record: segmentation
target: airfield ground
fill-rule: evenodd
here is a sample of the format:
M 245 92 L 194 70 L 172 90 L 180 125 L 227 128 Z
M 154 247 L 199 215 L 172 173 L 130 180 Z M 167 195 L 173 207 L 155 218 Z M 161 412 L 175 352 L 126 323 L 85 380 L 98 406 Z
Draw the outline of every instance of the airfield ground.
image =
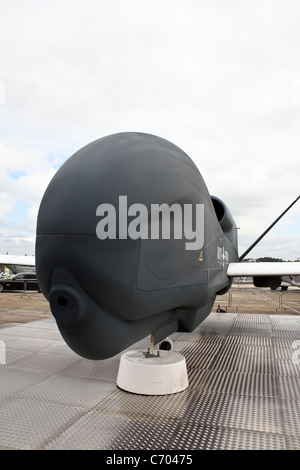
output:
M 189 387 L 180 393 L 163 396 L 137 395 L 125 392 L 116 386 L 120 355 L 101 361 L 92 361 L 77 356 L 64 342 L 51 315 L 48 303 L 41 293 L 0 293 L 0 450 L 87 450 L 94 449 L 110 451 L 144 450 L 156 454 L 161 451 L 196 450 L 300 450 L 300 444 L 300 298 L 300 290 L 286 294 L 267 290 L 233 289 L 226 295 L 218 297 L 212 313 L 193 333 L 174 333 L 171 337 L 175 350 L 186 358 Z M 132 349 L 145 350 L 149 345 L 149 337 L 133 345 Z M 216 313 L 217 303 L 228 308 L 228 313 Z
M 9 324 L 26 323 L 45 318 L 51 316 L 49 304 L 42 293 L 32 293 L 24 295 L 22 292 L 11 292 L 3 293 L 0 294 L 0 328 Z
M 260 314 L 300 315 L 300 289 L 294 289 L 286 292 L 276 291 L 271 291 L 267 289 L 255 289 L 250 286 L 245 288 L 240 288 L 233 286 L 229 293 L 217 297 L 213 310 L 215 312 L 218 304 L 229 313 L 239 313 L 248 312 Z M 2 292 L 0 295 L 0 328 L 12 324 L 17 324 L 26 323 L 52 316 L 48 302 L 42 294 L 34 292 L 25 294 L 21 292 Z

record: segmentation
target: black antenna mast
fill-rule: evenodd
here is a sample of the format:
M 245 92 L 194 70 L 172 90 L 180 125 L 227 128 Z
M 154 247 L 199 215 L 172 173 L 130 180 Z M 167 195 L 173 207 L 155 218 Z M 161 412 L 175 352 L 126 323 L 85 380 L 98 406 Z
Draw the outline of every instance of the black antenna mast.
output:
M 241 262 L 246 256 L 259 242 L 271 229 L 282 217 L 298 200 L 300 198 L 300 194 L 287 208 L 273 223 L 269 226 L 255 242 L 239 257 L 239 261 Z

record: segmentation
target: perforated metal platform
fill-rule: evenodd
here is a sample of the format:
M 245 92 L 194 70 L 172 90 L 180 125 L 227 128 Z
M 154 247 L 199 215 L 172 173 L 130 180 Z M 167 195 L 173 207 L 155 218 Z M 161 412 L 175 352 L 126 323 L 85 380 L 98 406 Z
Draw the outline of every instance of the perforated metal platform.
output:
M 8 327 L 0 330 L 0 449 L 89 449 L 132 450 L 253 449 L 300 449 L 300 364 L 300 317 L 290 316 L 212 313 L 194 333 L 172 334 L 175 349 L 186 357 L 190 385 L 188 389 L 178 394 L 165 396 L 140 396 L 127 393 L 117 388 L 116 384 L 120 355 L 106 361 L 91 361 L 80 358 L 65 345 L 52 319 L 47 319 L 20 326 Z M 147 338 L 130 349 L 147 348 L 150 342 Z

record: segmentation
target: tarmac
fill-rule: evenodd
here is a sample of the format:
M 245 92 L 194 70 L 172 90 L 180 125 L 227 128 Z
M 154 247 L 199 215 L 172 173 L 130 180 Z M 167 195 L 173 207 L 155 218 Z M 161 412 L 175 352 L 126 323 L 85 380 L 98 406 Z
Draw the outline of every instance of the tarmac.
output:
M 43 294 L 33 294 L 1 293 L 0 301 L 0 450 L 7 450 L 126 450 L 170 451 L 215 450 L 300 450 L 300 316 L 294 315 L 260 314 L 248 312 L 230 313 L 213 313 L 192 333 L 176 333 L 171 336 L 175 350 L 185 355 L 188 371 L 189 387 L 181 393 L 163 396 L 147 396 L 128 393 L 118 388 L 116 384 L 120 355 L 104 361 L 92 361 L 81 358 L 68 348 L 61 337 Z M 148 349 L 150 339 L 146 338 L 129 349 Z

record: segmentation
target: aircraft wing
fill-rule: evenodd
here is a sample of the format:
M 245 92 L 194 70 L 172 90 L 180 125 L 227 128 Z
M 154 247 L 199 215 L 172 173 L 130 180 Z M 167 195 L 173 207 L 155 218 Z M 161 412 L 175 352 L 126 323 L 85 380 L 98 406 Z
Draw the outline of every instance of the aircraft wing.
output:
M 5 255 L 1 255 L 0 253 L 0 264 L 4 264 L 6 266 L 23 266 L 34 267 L 35 265 L 35 256 L 31 256 Z
M 229 263 L 228 268 L 227 275 L 230 277 L 249 276 L 253 276 L 257 277 L 262 276 L 281 276 L 296 275 L 300 275 L 300 262 L 246 262 L 244 263 Z

